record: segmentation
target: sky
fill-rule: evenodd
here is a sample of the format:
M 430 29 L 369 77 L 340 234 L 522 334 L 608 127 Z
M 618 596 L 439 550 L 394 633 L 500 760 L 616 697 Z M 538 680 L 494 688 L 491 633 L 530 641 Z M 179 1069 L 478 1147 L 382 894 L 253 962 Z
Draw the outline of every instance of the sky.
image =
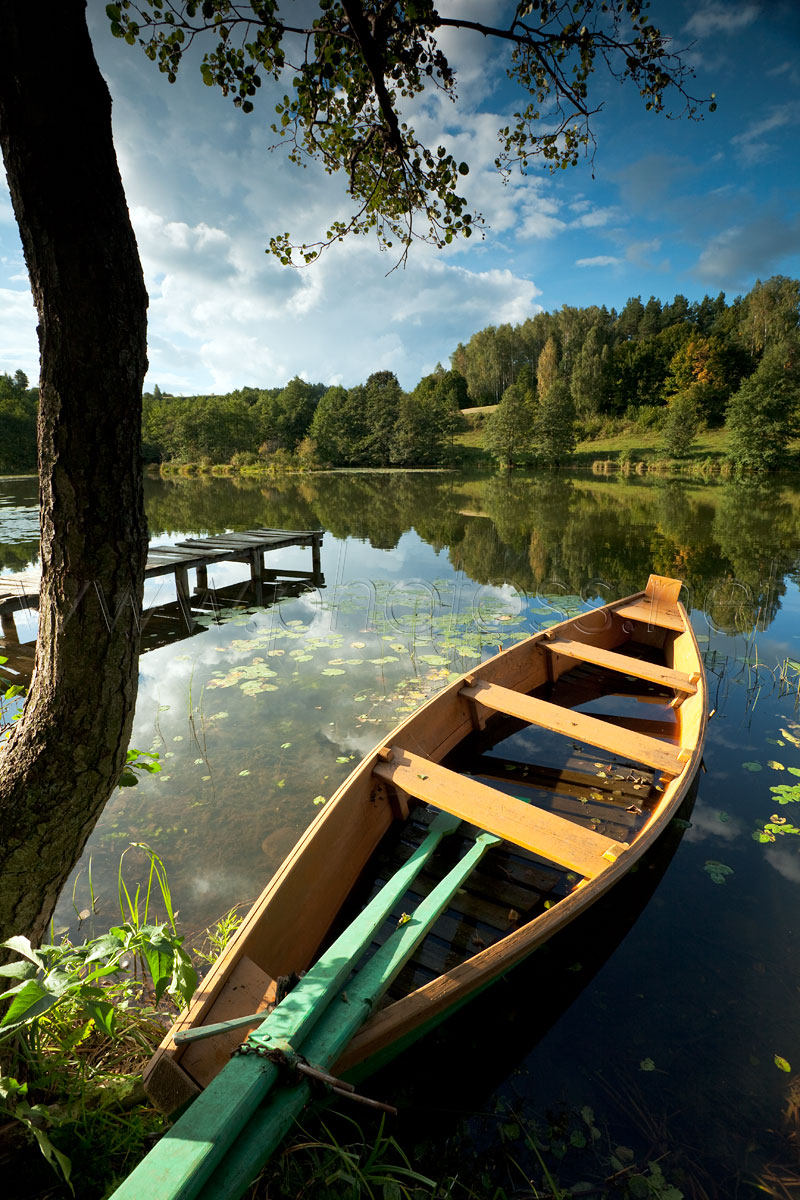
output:
M 265 251 L 271 235 L 290 230 L 295 241 L 312 240 L 349 212 L 344 176 L 292 166 L 282 150 L 271 152 L 274 93 L 262 86 L 254 114 L 242 114 L 187 63 L 173 86 L 140 51 L 110 37 L 103 0 L 87 0 L 95 54 L 112 94 L 115 145 L 150 295 L 148 388 L 182 394 L 220 393 L 244 386 L 277 387 L 296 375 L 313 382 L 353 386 L 377 370 L 392 370 L 408 390 L 480 329 L 572 305 L 622 307 L 630 296 L 697 299 L 724 291 L 729 301 L 772 274 L 800 275 L 800 3 L 790 0 L 651 0 L 650 17 L 685 55 L 697 74 L 689 88 L 699 99 L 715 92 L 718 109 L 699 123 L 647 113 L 637 91 L 597 71 L 589 93 L 603 109 L 594 119 L 596 158 L 552 175 L 540 164 L 503 186 L 494 167 L 498 130 L 515 110 L 515 93 L 503 71 L 503 45 L 488 45 L 480 35 L 448 31 L 440 40 L 458 75 L 458 103 L 434 96 L 414 106 L 416 131 L 471 164 L 464 194 L 487 221 L 486 237 L 457 242 L 443 251 L 417 244 L 402 269 L 370 239 L 351 238 L 327 251 L 316 265 L 298 270 L 283 267 Z M 32 383 L 38 379 L 36 323 L 19 236 L 4 178 L 0 171 L 0 372 L 25 371 Z M 441 0 L 440 11 L 503 24 L 514 5 L 507 0 Z

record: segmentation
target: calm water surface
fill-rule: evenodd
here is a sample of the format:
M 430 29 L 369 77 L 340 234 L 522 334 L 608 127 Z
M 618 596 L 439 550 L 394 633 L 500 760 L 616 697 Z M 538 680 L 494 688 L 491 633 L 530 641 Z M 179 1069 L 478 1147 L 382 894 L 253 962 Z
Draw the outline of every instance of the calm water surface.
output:
M 214 609 L 190 630 L 176 618 L 174 585 L 159 579 L 146 585 L 147 639 L 170 642 L 143 655 L 133 746 L 159 755 L 162 772 L 112 796 L 58 909 L 56 925 L 78 934 L 77 914 L 95 903 L 96 915 L 80 924 L 80 937 L 114 918 L 119 855 L 130 842 L 148 842 L 164 858 L 183 927 L 195 936 L 233 905 L 254 898 L 324 800 L 385 731 L 450 678 L 504 645 L 575 611 L 639 590 L 651 571 L 680 577 L 706 660 L 714 716 L 691 825 L 631 893 L 597 916 L 591 934 L 509 977 L 372 1087 L 394 1092 L 433 1069 L 438 1079 L 434 1110 L 430 1085 L 415 1093 L 406 1132 L 413 1139 L 436 1129 L 463 1163 L 466 1150 L 457 1122 L 470 1112 L 468 1177 L 488 1195 L 501 1181 L 492 1157 L 502 1137 L 524 1166 L 526 1148 L 515 1140 L 516 1117 L 590 1105 L 608 1143 L 655 1156 L 664 1150 L 686 1196 L 747 1196 L 760 1179 L 777 1195 L 798 1195 L 797 1106 L 800 1101 L 800 832 L 800 708 L 796 707 L 800 680 L 800 492 L 785 486 L 690 485 L 673 482 L 410 473 L 332 475 L 266 483 L 214 479 L 148 480 L 146 506 L 156 542 L 256 526 L 325 530 L 322 559 L 326 585 L 268 606 L 247 604 L 244 565 L 223 564 L 208 571 Z M 35 483 L 0 479 L 0 571 L 8 575 L 37 560 Z M 310 568 L 309 550 L 279 551 L 281 567 Z M 21 637 L 35 637 L 35 616 L 18 619 Z M 621 917 L 631 928 L 617 946 Z M 571 1147 L 578 1180 L 581 1150 Z

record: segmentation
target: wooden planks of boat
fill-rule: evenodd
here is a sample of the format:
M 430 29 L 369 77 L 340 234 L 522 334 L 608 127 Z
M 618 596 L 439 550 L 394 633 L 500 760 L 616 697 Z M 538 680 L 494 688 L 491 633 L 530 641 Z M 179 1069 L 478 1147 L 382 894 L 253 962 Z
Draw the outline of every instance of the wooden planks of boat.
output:
M 242 1123 L 247 1085 L 233 1080 L 231 1055 L 247 1036 L 246 1051 L 302 1053 L 326 1073 L 362 1075 L 422 1034 L 535 950 L 612 887 L 649 848 L 677 811 L 699 766 L 707 722 L 707 691 L 698 645 L 679 597 L 681 581 L 652 575 L 643 592 L 569 619 L 496 655 L 442 690 L 365 757 L 302 835 L 155 1054 L 145 1073 L 145 1089 L 158 1107 L 173 1113 L 208 1088 L 217 1099 L 192 1103 L 182 1120 L 232 1105 Z M 213 1115 L 199 1115 L 180 1144 L 216 1146 L 199 1150 L 183 1182 L 151 1196 L 237 1195 L 236 1185 L 223 1185 L 221 1171 L 244 1178 L 267 1133 L 218 1132 Z M 370 981 L 361 1013 L 345 1034 L 330 1029 Z M 285 980 L 305 976 L 283 1004 L 273 1007 Z

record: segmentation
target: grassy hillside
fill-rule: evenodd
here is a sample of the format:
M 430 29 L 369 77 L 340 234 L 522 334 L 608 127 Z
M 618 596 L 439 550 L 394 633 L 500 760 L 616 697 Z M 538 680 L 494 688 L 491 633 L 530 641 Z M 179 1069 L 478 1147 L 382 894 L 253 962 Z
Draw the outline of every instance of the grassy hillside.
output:
M 662 436 L 658 430 L 641 430 L 632 423 L 608 421 L 610 431 L 578 443 L 573 465 L 588 469 L 597 461 L 650 461 L 663 459 Z M 486 422 L 496 406 L 463 409 L 464 428 L 455 438 L 456 445 L 462 448 L 465 462 L 472 465 L 491 461 L 483 446 L 483 438 Z M 712 429 L 699 434 L 687 458 L 688 463 L 700 463 L 709 460 L 720 465 L 727 456 L 729 437 L 727 429 Z

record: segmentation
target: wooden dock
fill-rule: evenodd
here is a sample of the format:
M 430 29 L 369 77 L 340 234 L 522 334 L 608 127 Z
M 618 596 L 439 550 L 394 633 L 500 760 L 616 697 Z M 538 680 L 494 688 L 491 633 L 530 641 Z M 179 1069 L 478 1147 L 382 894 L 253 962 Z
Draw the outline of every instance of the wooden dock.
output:
M 271 586 L 270 603 L 275 599 L 275 585 L 283 581 L 306 581 L 313 586 L 325 586 L 321 569 L 322 530 L 297 531 L 257 528 L 242 532 L 187 539 L 172 546 L 150 546 L 148 553 L 144 579 L 174 574 L 178 606 L 185 613 L 187 626 L 191 624 L 192 599 L 208 593 L 208 569 L 216 563 L 241 562 L 249 566 L 249 593 L 256 606 L 265 603 L 264 588 Z M 14 617 L 15 612 L 38 608 L 41 579 L 39 572 L 33 571 L 10 577 L 0 577 L 0 623 L 5 650 L 0 643 L 0 655 L 13 656 L 24 674 L 28 657 L 32 668 L 34 643 L 20 644 Z M 268 569 L 265 564 L 265 556 L 268 552 L 297 546 L 311 547 L 312 559 L 310 570 L 283 569 L 277 566 Z M 189 570 L 195 570 L 195 592 L 190 591 Z

